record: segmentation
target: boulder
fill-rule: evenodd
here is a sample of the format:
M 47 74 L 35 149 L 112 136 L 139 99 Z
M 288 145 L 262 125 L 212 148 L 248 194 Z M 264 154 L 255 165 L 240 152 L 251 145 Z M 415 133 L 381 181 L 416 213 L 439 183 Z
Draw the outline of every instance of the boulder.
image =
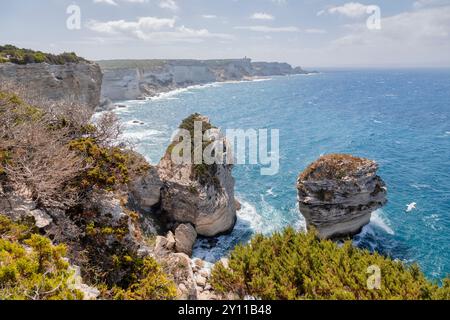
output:
M 197 237 L 197 233 L 194 227 L 190 224 L 180 224 L 175 231 L 175 248 L 177 252 L 184 253 L 189 256 L 191 256 L 193 247 L 195 243 Z
M 333 154 L 324 156 L 313 163 L 299 176 L 297 183 L 299 207 L 300 211 L 306 220 L 308 229 L 313 228 L 317 230 L 319 237 L 330 239 L 351 237 L 361 232 L 362 228 L 370 222 L 371 213 L 386 204 L 386 198 L 387 190 L 384 182 L 376 173 L 378 169 L 377 163 L 368 159 L 359 158 L 348 155 Z
M 174 234 L 170 231 L 169 231 L 166 237 L 167 241 L 167 248 L 170 250 L 174 250 L 176 245 L 176 240 Z

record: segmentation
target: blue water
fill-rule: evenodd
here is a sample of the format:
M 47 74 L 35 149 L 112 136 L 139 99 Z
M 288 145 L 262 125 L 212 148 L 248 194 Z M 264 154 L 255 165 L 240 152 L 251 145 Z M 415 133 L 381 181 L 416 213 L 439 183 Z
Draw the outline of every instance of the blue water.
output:
M 125 137 L 135 143 L 137 150 L 141 152 L 153 163 L 158 162 L 170 140 L 171 135 L 183 118 L 196 111 L 209 116 L 213 123 L 223 129 L 229 128 L 256 129 L 264 128 L 280 130 L 280 173 L 274 176 L 261 176 L 258 165 L 237 166 L 234 170 L 237 196 L 244 203 L 236 229 L 232 235 L 219 238 L 213 248 L 208 241 L 198 242 L 194 255 L 213 261 L 219 258 L 238 242 L 247 241 L 253 232 L 269 233 L 290 225 L 300 229 L 304 229 L 304 221 L 298 211 L 296 200 L 296 178 L 305 167 L 320 156 L 329 153 L 347 153 L 376 160 L 380 166 L 379 174 L 387 182 L 389 203 L 373 215 L 372 223 L 354 240 L 357 245 L 375 250 L 407 262 L 417 262 L 431 279 L 441 279 L 450 273 L 450 70 L 415 70 L 385 71 L 359 70 L 355 71 L 328 71 L 312 76 L 275 77 L 268 81 L 216 84 L 183 90 L 149 101 L 130 101 L 125 103 L 130 107 L 116 110 L 125 125 Z M 417 202 L 417 209 L 407 213 L 406 205 Z M 141 120 L 144 124 L 132 124 L 133 120 Z

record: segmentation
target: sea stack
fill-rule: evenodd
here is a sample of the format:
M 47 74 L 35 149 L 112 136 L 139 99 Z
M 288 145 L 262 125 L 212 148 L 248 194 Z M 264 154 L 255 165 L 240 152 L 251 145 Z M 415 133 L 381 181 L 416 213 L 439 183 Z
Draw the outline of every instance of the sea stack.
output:
M 199 236 L 212 237 L 226 233 L 231 232 L 236 222 L 236 204 L 234 194 L 234 187 L 235 183 L 232 173 L 233 164 L 213 164 L 175 163 L 172 158 L 172 153 L 178 141 L 173 141 L 167 150 L 165 155 L 158 165 L 159 176 L 164 185 L 161 194 L 161 208 L 166 218 L 175 223 L 192 224 Z M 214 141 L 223 140 L 224 152 L 223 154 L 226 158 L 226 143 L 225 138 L 221 137 L 219 129 L 213 127 L 208 118 L 195 113 L 183 121 L 179 129 L 187 130 L 194 141 L 194 122 L 201 123 L 203 136 L 209 132 L 215 132 L 219 138 Z M 192 145 L 192 152 L 199 147 L 204 151 L 213 142 L 204 140 L 199 146 Z
M 326 239 L 335 239 L 351 237 L 361 232 L 362 228 L 370 222 L 372 212 L 383 206 L 387 203 L 387 190 L 384 182 L 377 174 L 378 164 L 374 161 L 349 155 L 337 154 L 332 154 L 321 157 L 313 163 L 299 176 L 297 184 L 299 207 L 300 211 L 306 220 L 308 229 L 314 228 L 318 233 L 318 237 Z

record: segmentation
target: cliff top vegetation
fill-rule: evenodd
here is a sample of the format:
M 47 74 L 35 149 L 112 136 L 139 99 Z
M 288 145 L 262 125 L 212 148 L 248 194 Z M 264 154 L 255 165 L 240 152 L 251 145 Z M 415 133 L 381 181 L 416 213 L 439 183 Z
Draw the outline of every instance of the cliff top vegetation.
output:
M 23 65 L 35 63 L 46 63 L 56 65 L 62 65 L 68 63 L 73 63 L 86 62 L 86 60 L 77 56 L 74 52 L 68 53 L 64 53 L 57 55 L 26 49 L 18 48 L 12 45 L 5 45 L 0 47 L 0 63 L 6 63 L 8 62 L 16 64 Z
M 347 176 L 350 176 L 358 172 L 358 170 L 362 167 L 372 163 L 372 161 L 367 159 L 355 157 L 350 155 L 342 154 L 330 154 L 321 157 L 306 168 L 301 175 L 299 179 L 303 181 L 310 180 L 333 179 L 341 179 Z

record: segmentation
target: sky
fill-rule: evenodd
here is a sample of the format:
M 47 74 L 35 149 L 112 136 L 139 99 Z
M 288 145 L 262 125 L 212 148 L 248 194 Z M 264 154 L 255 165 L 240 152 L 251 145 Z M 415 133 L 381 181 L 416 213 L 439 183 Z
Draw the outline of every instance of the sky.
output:
M 2 0 L 0 15 L 0 44 L 11 44 L 21 47 L 55 53 L 72 52 L 91 60 L 114 59 L 213 59 L 249 57 L 256 61 L 281 61 L 304 67 L 450 67 L 450 0 L 378 0 L 362 1 L 316 0 L 77 0 Z

